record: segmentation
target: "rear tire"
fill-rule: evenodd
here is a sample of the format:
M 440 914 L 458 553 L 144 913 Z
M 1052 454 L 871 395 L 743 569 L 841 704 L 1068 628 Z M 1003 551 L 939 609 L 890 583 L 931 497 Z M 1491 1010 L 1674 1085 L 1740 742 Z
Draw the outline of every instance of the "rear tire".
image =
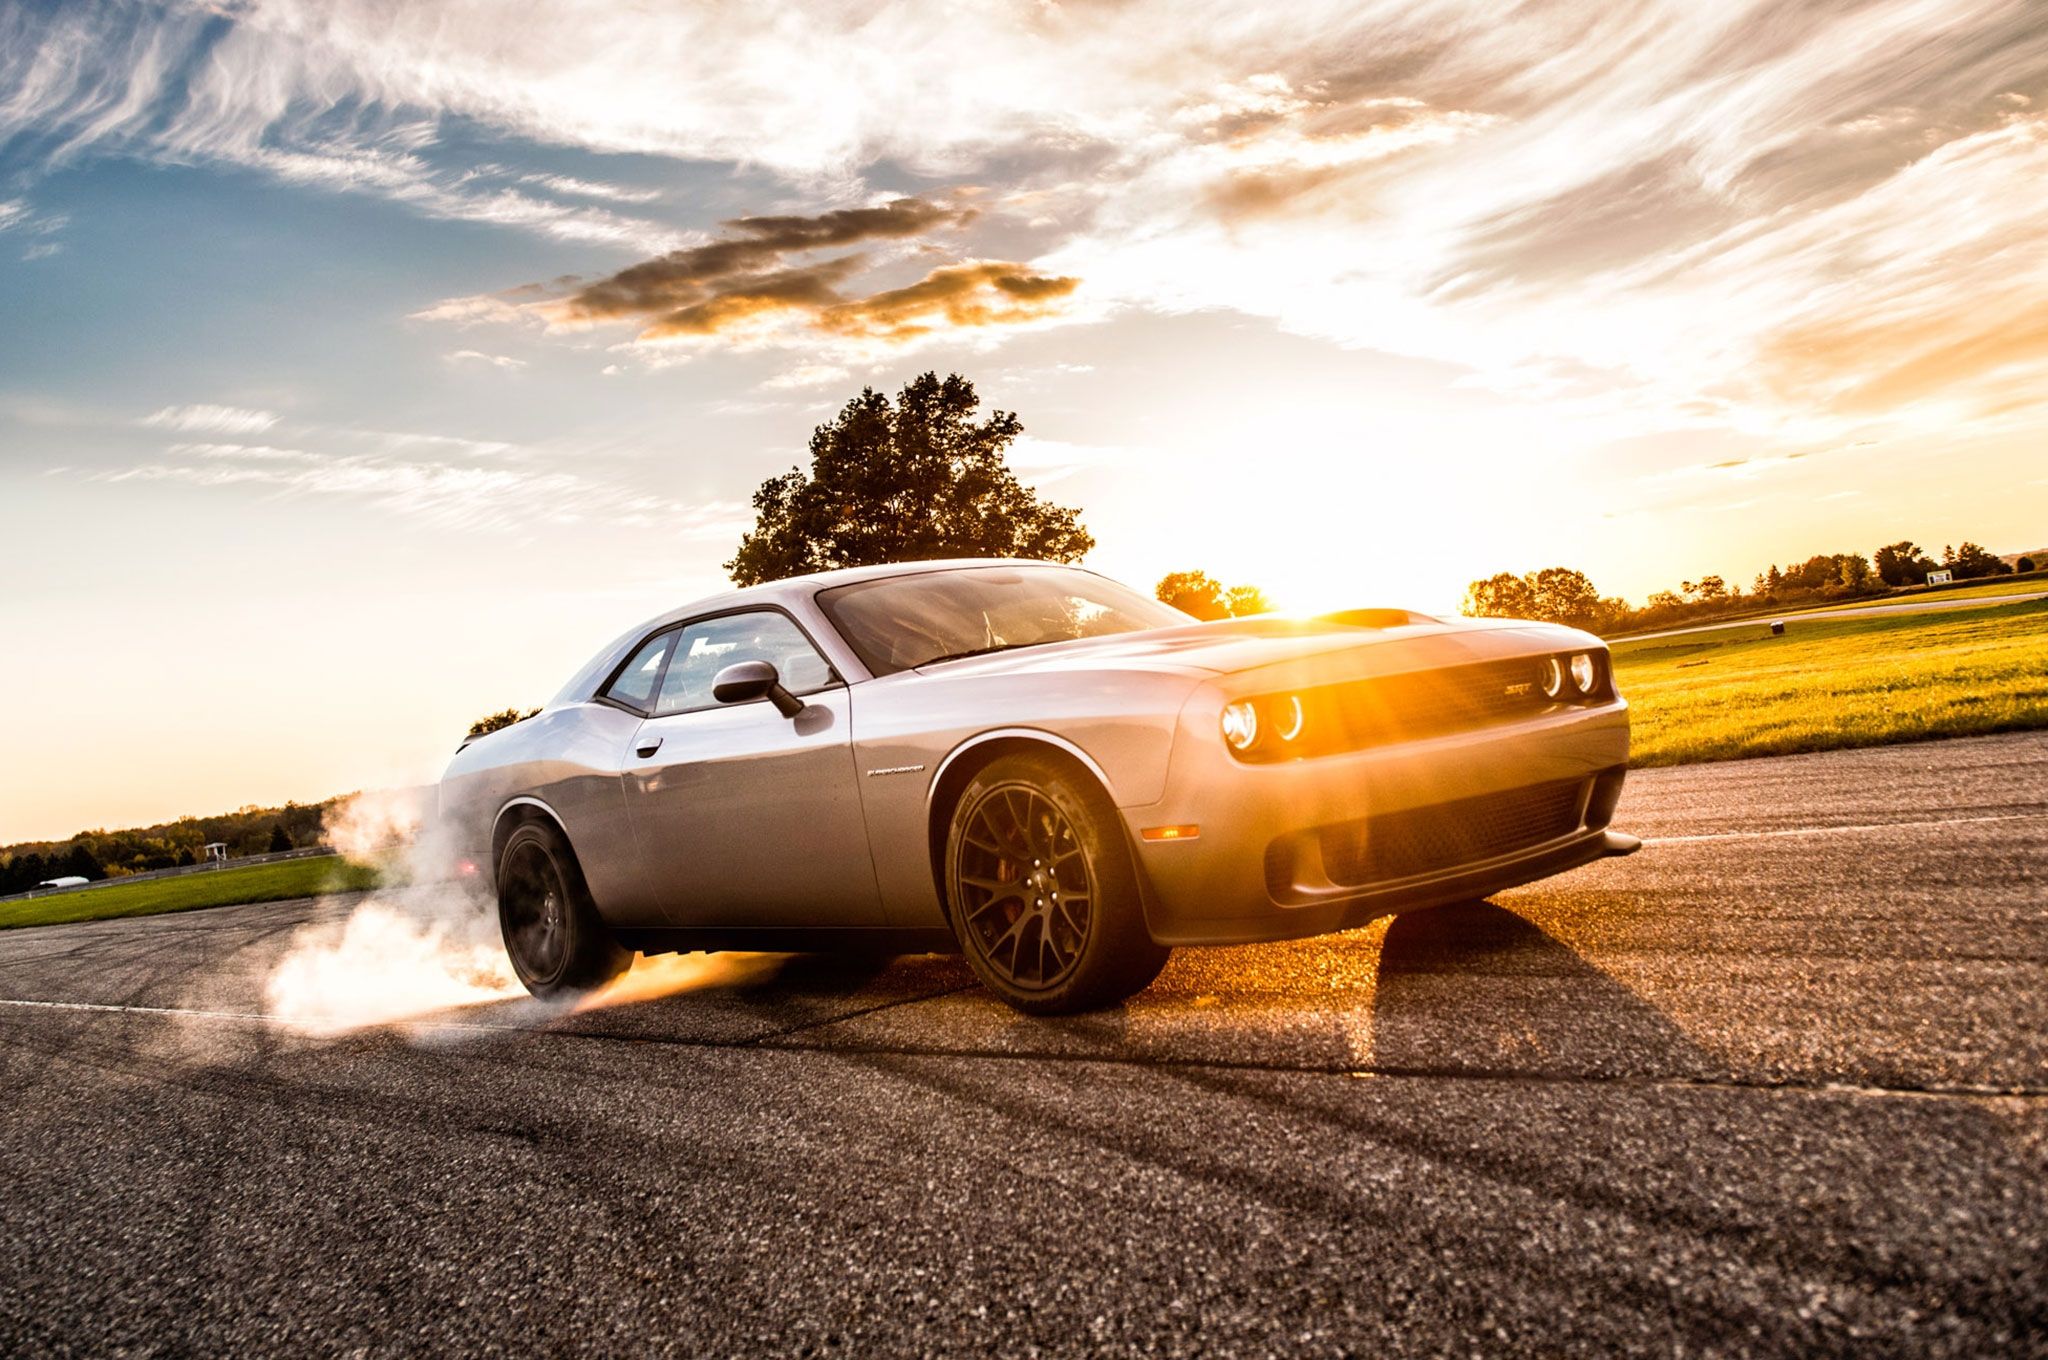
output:
M 1056 759 L 1031 754 L 999 757 L 970 781 L 956 804 L 947 838 L 945 876 L 952 927 L 973 970 L 988 989 L 1016 1010 L 1035 1015 L 1071 1014 L 1118 1003 L 1148 986 L 1166 964 L 1170 950 L 1152 940 L 1145 924 L 1138 880 L 1117 810 L 1101 787 Z
M 631 954 L 619 945 L 597 915 L 575 857 L 564 836 L 550 822 L 528 821 L 513 831 L 500 854 L 497 875 L 500 926 L 505 946 L 519 979 L 533 995 L 548 999 L 591 991 L 616 978 L 630 964 Z

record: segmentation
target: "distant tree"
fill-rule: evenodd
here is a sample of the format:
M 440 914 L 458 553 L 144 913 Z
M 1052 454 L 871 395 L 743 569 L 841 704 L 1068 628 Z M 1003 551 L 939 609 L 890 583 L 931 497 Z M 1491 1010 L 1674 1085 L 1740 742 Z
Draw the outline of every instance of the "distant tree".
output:
M 1943 564 L 1953 570 L 1958 579 L 1969 579 L 2007 573 L 2011 570 L 2001 558 L 1973 542 L 1966 541 L 1954 549 L 1944 549 Z
M 2036 564 L 2031 556 L 2022 555 L 2015 564 L 2015 571 L 2022 573 L 2031 572 L 2036 569 Z
M 196 863 L 196 855 L 190 846 L 181 846 L 175 857 L 175 867 L 182 867 L 190 866 Z
M 1535 601 L 1538 618 L 1571 626 L 1589 629 L 1597 625 L 1600 597 L 1590 580 L 1580 571 L 1554 566 L 1536 572 L 1528 579 Z
M 1710 603 L 1724 599 L 1729 594 L 1724 578 L 1718 575 L 1709 575 L 1696 582 L 1683 582 L 1680 589 L 1685 595 L 1703 603 Z
M 484 716 L 471 724 L 466 739 L 473 739 L 500 730 L 538 715 L 542 709 L 537 708 L 521 711 L 515 707 Z
M 980 403 L 971 382 L 955 373 L 942 380 L 929 371 L 905 384 L 894 401 L 868 387 L 811 436 L 811 472 L 796 469 L 762 483 L 753 498 L 758 520 L 726 567 L 736 584 L 749 585 L 828 568 L 952 557 L 1018 557 L 1063 562 L 1077 561 L 1095 544 L 1073 509 L 1043 501 L 1010 470 L 1004 454 L 1024 428 L 1015 413 L 996 410 L 977 424 L 972 418 Z
M 1273 607 L 1261 589 L 1253 585 L 1241 584 L 1230 587 L 1226 593 L 1226 602 L 1230 615 L 1234 617 L 1246 617 L 1271 612 Z
M 292 840 L 280 822 L 272 826 L 269 844 L 269 853 L 280 853 L 288 851 L 293 848 Z
M 1853 592 L 1863 592 L 1873 580 L 1872 564 L 1860 554 L 1846 554 L 1841 557 L 1837 580 L 1844 589 Z
M 1503 572 L 1482 580 L 1474 581 L 1469 584 L 1461 610 L 1468 617 L 1537 618 L 1534 590 L 1526 578 Z
M 89 847 L 83 844 L 74 844 L 63 860 L 61 866 L 53 865 L 53 869 L 65 876 L 78 876 L 98 881 L 106 876 L 103 868 L 98 859 Z
M 1155 586 L 1155 595 L 1159 600 L 1198 619 L 1213 620 L 1228 617 L 1231 612 L 1226 589 L 1220 581 L 1201 571 L 1180 571 L 1166 574 Z
M 1889 587 L 1923 584 L 1927 573 L 1934 564 L 1928 561 L 1922 549 L 1910 540 L 1903 540 L 1878 548 L 1874 556 L 1874 565 L 1880 579 Z
M 1684 601 L 1677 593 L 1668 590 L 1651 593 L 1646 603 L 1646 610 L 1673 611 L 1683 608 Z

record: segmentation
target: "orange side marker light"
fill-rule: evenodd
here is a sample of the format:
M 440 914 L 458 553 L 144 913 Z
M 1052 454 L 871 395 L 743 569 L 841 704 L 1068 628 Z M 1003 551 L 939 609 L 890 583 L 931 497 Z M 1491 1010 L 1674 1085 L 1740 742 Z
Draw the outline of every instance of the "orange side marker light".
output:
M 1144 828 L 1141 832 L 1142 838 L 1147 841 L 1167 841 L 1186 840 L 1198 838 L 1200 834 L 1199 825 L 1173 825 Z

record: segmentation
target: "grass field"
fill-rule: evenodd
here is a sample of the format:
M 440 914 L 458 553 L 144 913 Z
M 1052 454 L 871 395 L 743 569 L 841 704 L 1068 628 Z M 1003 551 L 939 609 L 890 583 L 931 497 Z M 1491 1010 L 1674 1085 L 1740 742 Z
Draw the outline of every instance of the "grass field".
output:
M 1770 638 L 1762 621 L 1680 637 L 1614 644 L 1617 681 L 1633 707 L 1633 765 L 1651 766 L 1789 753 L 2048 727 L 2048 600 L 1956 611 L 1791 622 L 1785 637 Z
M 0 904 L 0 928 L 154 914 L 253 902 L 273 901 L 375 887 L 379 877 L 374 869 L 348 863 L 337 857 L 318 857 L 108 886 Z
M 2048 578 L 2031 575 L 2023 579 L 2009 580 L 1978 581 L 1956 586 L 1937 587 L 1830 605 L 1805 606 L 1801 608 L 1865 608 L 1875 606 L 1926 602 L 1950 603 L 2048 591 Z

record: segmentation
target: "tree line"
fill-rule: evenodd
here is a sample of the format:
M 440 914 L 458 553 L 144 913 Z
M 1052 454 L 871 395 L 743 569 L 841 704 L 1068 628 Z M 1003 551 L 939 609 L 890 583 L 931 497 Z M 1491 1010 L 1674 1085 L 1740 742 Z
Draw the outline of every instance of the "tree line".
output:
M 318 803 L 269 807 L 247 806 L 233 812 L 201 817 L 187 817 L 147 827 L 85 831 L 61 841 L 31 841 L 0 847 L 0 895 L 22 892 L 47 879 L 74 875 L 95 880 L 200 863 L 207 843 L 225 843 L 229 857 L 286 851 L 321 845 L 326 812 L 344 799 L 338 797 Z
M 1640 608 L 1619 597 L 1602 596 L 1582 571 L 1557 566 L 1520 576 L 1504 572 L 1469 584 L 1461 611 L 1468 616 L 1522 618 L 1555 622 L 1601 634 L 1620 634 L 1786 606 L 1863 598 L 1925 584 L 1930 573 L 1945 568 L 1959 581 L 2036 570 L 2036 562 L 2026 556 L 2011 564 L 1972 541 L 1944 547 L 1939 563 L 1910 539 L 1881 546 L 1869 557 L 1856 553 L 1822 553 L 1782 568 L 1775 563 L 1755 577 L 1749 592 L 1717 575 L 1708 575 L 1650 595 Z

